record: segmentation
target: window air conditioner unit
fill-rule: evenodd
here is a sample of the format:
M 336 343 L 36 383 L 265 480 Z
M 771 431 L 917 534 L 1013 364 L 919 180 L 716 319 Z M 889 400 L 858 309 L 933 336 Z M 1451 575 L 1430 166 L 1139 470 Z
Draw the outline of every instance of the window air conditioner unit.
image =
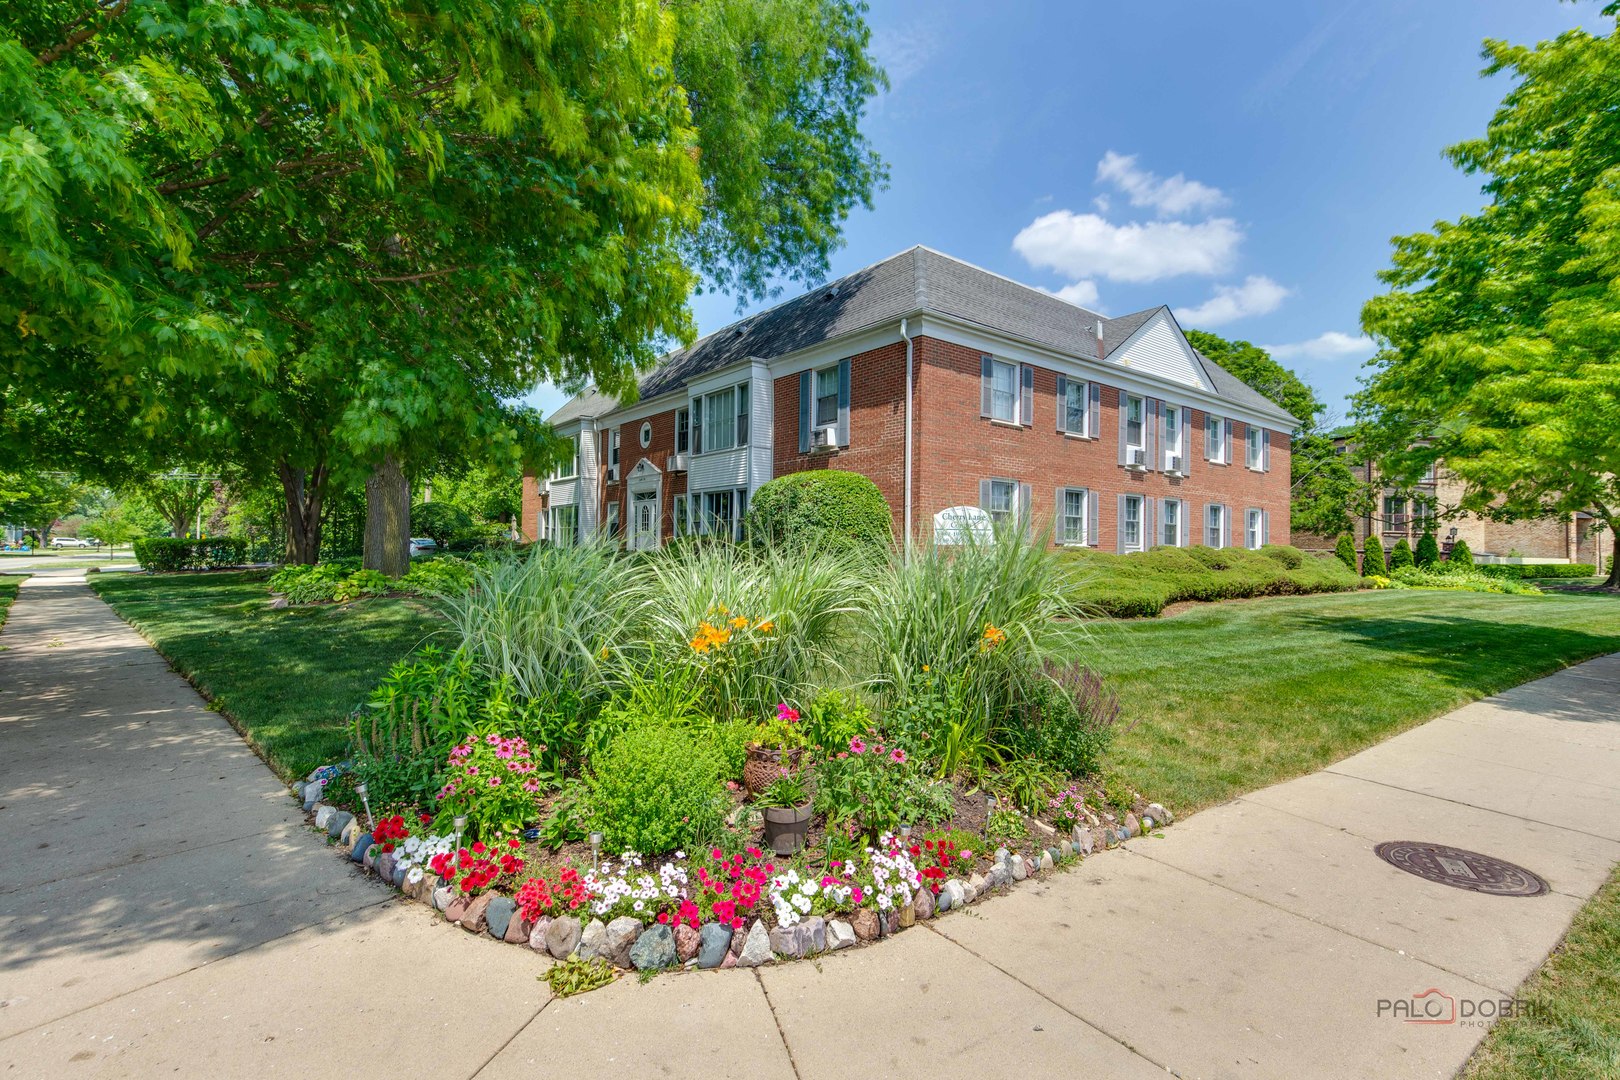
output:
M 1170 456 L 1167 472 L 1174 475 L 1179 476 L 1183 476 L 1183 460 L 1181 456 L 1177 455 Z
M 686 472 L 688 467 L 687 461 L 688 457 L 686 453 L 674 453 L 669 455 L 666 461 L 666 472 Z
M 1146 453 L 1145 449 L 1137 448 L 1129 450 L 1128 462 L 1128 466 L 1133 469 L 1146 469 Z
M 612 483 L 619 481 L 619 472 L 620 470 L 618 465 L 610 465 L 607 469 L 607 482 Z
M 811 446 L 812 450 L 819 450 L 823 451 L 837 449 L 837 430 L 832 425 L 815 429 L 812 435 Z

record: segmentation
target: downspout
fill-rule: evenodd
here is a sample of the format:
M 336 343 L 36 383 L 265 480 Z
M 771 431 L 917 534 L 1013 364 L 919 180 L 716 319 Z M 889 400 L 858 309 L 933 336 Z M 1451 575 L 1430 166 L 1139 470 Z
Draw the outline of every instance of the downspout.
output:
M 913 528 L 912 512 L 913 489 L 913 341 L 908 332 L 907 318 L 901 318 L 900 333 L 905 343 L 906 367 L 904 474 L 903 492 L 904 512 L 905 549 L 909 555 L 912 544 Z

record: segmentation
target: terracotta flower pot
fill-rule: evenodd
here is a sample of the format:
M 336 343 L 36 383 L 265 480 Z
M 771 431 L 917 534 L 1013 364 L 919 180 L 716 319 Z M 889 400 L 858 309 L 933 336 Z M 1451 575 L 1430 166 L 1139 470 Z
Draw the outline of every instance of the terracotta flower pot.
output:
M 770 807 L 763 809 L 765 841 L 777 855 L 784 856 L 795 854 L 805 846 L 812 814 L 812 804 L 807 802 L 800 806 L 788 808 Z
M 790 772 L 797 772 L 803 755 L 803 748 L 784 749 L 777 747 L 766 747 L 751 742 L 746 748 L 746 757 L 743 775 L 744 782 L 751 795 L 759 795 L 773 782 L 780 777 L 784 769 Z

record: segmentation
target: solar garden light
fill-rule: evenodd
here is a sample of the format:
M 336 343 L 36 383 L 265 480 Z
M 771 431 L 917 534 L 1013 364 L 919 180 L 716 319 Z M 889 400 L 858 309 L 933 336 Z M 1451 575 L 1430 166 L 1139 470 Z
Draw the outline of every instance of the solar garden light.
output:
M 602 831 L 591 831 L 588 837 L 593 853 L 593 872 L 597 871 L 599 850 L 604 838 Z
M 908 824 L 902 824 L 900 827 L 900 834 L 903 842 L 909 842 L 912 831 L 912 826 Z
M 467 817 L 464 815 L 458 815 L 453 818 L 453 822 L 455 830 L 456 847 L 459 849 L 461 843 L 462 837 L 467 825 Z
M 374 821 L 369 804 L 368 789 L 366 783 L 362 781 L 356 784 L 356 790 L 362 800 L 366 814 L 368 823 L 368 830 L 374 833 L 375 831 Z

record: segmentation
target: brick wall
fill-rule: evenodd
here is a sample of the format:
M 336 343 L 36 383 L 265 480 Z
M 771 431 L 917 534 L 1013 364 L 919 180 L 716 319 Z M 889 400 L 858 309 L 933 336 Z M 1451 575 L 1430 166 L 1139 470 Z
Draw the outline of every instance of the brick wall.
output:
M 1240 544 L 1243 511 L 1255 507 L 1271 513 L 1271 540 L 1281 543 L 1289 537 L 1290 450 L 1287 432 L 1270 432 L 1270 472 L 1251 472 L 1242 463 L 1246 425 L 1234 422 L 1232 440 L 1234 464 L 1216 465 L 1204 460 L 1205 412 L 1194 408 L 1184 447 L 1188 476 L 1178 479 L 1159 472 L 1136 472 L 1119 465 L 1119 389 L 1102 385 L 1100 429 L 1095 439 L 1079 439 L 1057 430 L 1056 372 L 1038 366 L 1035 371 L 1033 425 L 1015 428 L 980 417 L 980 350 L 932 338 L 918 338 L 917 460 L 918 482 L 914 512 L 919 529 L 931 524 L 934 513 L 954 505 L 979 505 L 979 480 L 995 476 L 1032 484 L 1032 515 L 1043 526 L 1056 511 L 1056 489 L 1061 486 L 1082 486 L 1099 492 L 1098 546 L 1113 551 L 1117 540 L 1117 495 L 1126 494 L 1183 499 L 1187 505 L 1189 542 L 1199 542 L 1205 504 L 1220 503 L 1231 508 L 1231 541 Z
M 538 518 L 545 508 L 545 499 L 535 472 L 526 472 L 522 478 L 521 493 L 521 518 L 519 524 L 521 535 L 524 541 L 532 542 L 538 539 Z
M 659 536 L 666 541 L 673 536 L 675 498 L 686 493 L 686 472 L 671 473 L 666 471 L 668 457 L 675 452 L 675 408 L 651 416 L 623 423 L 621 427 L 620 462 L 620 482 L 606 483 L 606 463 L 610 460 L 607 451 L 610 427 L 602 433 L 603 445 L 602 521 L 606 521 L 608 503 L 619 504 L 621 537 L 627 537 L 630 526 L 630 503 L 627 484 L 629 476 L 641 460 L 648 459 L 663 473 L 659 512 Z M 640 446 L 640 433 L 643 423 L 651 423 L 651 441 L 647 449 Z
M 896 536 L 903 532 L 904 503 L 905 344 L 901 341 L 851 357 L 850 388 L 850 446 L 839 450 L 804 454 L 799 453 L 800 377 L 797 373 L 774 381 L 774 422 L 773 477 L 810 469 L 841 469 L 861 473 L 874 481 L 891 508 Z M 914 458 L 914 479 L 918 466 Z

